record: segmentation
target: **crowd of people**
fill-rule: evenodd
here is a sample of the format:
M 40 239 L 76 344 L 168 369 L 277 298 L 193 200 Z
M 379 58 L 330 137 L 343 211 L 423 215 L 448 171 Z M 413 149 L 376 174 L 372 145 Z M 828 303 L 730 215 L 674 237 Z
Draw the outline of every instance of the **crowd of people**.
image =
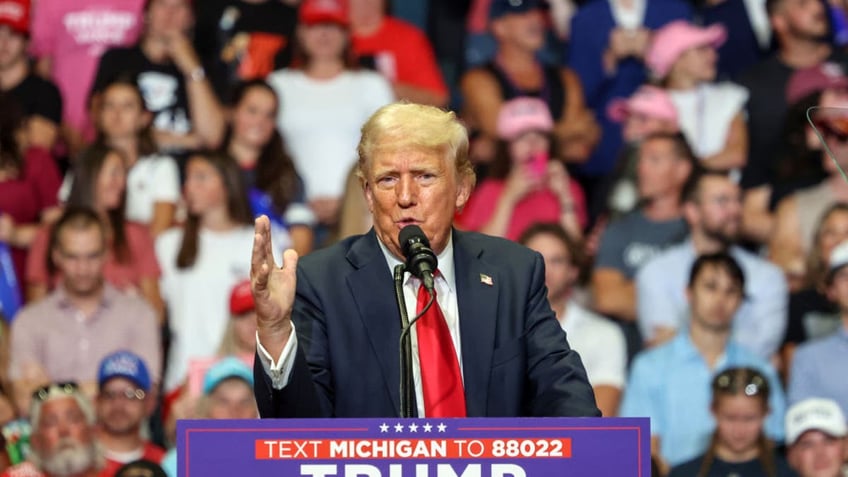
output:
M 0 424 L 5 445 L 0 451 L 1 476 L 103 476 L 176 474 L 175 422 L 184 418 L 257 418 L 252 375 L 258 332 L 249 278 L 255 217 L 268 215 L 277 262 L 288 248 L 303 256 L 371 228 L 373 222 L 357 165 L 361 126 L 381 107 L 401 100 L 455 111 L 467 129 L 476 185 L 454 221 L 456 228 L 506 238 L 542 254 L 549 304 L 583 362 L 603 416 L 650 416 L 653 457 L 658 476 L 848 476 L 848 382 L 842 370 L 848 355 L 848 4 L 842 0 L 402 0 L 0 0 Z

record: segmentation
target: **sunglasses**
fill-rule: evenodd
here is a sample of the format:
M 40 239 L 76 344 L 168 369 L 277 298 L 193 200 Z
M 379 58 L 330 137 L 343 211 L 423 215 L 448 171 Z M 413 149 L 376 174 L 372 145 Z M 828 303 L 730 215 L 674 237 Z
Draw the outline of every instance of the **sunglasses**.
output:
M 819 130 L 822 136 L 832 138 L 842 143 L 848 142 L 848 117 L 833 117 L 829 118 L 818 118 L 813 121 L 814 126 Z
M 72 381 L 67 382 L 53 383 L 41 387 L 35 390 L 32 395 L 33 400 L 40 402 L 47 400 L 50 396 L 54 396 L 57 394 L 71 396 L 79 393 L 79 387 L 77 383 Z
M 139 388 L 128 388 L 123 390 L 107 391 L 101 391 L 100 396 L 107 400 L 114 401 L 119 399 L 123 399 L 129 401 L 140 401 L 144 399 L 146 395 L 145 391 Z

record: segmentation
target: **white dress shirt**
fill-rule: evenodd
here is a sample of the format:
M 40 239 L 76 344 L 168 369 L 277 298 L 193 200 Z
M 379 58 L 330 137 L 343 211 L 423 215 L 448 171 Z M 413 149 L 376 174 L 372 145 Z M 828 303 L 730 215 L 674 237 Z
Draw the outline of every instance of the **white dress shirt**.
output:
M 463 369 L 461 349 L 459 317 L 452 241 L 451 237 L 443 252 L 438 255 L 438 274 L 435 280 L 437 300 L 447 323 L 459 364 L 461 374 Z M 297 336 L 292 322 L 292 333 L 278 360 L 274 360 L 260 342 L 257 334 L 257 347 L 265 372 L 270 376 L 274 389 L 281 389 L 287 385 L 292 371 L 297 345 Z M 416 327 L 413 325 L 411 332 L 413 376 L 418 413 L 418 417 L 425 417 L 423 391 L 418 351 Z M 407 313 L 410 320 L 416 315 L 417 299 L 420 280 L 405 271 L 403 289 Z M 385 257 L 389 274 L 393 276 L 394 267 L 402 262 L 392 254 L 384 244 L 378 240 L 379 245 Z

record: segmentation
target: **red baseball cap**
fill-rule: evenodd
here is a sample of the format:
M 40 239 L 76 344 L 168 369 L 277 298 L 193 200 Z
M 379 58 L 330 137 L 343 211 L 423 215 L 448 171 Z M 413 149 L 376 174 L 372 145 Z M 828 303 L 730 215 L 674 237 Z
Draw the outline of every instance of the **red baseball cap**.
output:
M 848 77 L 843 69 L 838 63 L 826 62 L 815 66 L 795 71 L 787 82 L 786 91 L 787 104 L 794 104 L 812 93 L 821 92 L 827 89 L 844 89 L 848 88 Z
M 254 299 L 252 293 L 250 280 L 244 280 L 233 287 L 230 297 L 230 312 L 234 315 L 239 315 L 253 311 L 255 307 Z
M 309 25 L 320 23 L 334 23 L 345 26 L 349 25 L 348 9 L 346 0 L 304 0 L 300 6 L 299 15 L 300 22 L 304 24 Z
M 9 27 L 18 33 L 25 35 L 29 35 L 29 24 L 30 0 L 0 0 L 0 25 L 4 25 Z

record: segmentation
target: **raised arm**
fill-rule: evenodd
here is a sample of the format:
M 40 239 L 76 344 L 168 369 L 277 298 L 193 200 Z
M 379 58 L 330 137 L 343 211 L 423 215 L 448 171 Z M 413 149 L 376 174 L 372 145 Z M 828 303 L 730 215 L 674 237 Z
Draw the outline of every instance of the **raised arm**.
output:
M 252 290 L 256 306 L 258 341 L 272 357 L 280 356 L 291 335 L 292 327 L 291 317 L 296 285 L 296 270 L 298 255 L 294 250 L 286 250 L 283 256 L 283 266 L 278 268 L 273 257 L 271 240 L 270 221 L 265 215 L 255 220 L 255 233 L 252 253 L 250 274 Z

